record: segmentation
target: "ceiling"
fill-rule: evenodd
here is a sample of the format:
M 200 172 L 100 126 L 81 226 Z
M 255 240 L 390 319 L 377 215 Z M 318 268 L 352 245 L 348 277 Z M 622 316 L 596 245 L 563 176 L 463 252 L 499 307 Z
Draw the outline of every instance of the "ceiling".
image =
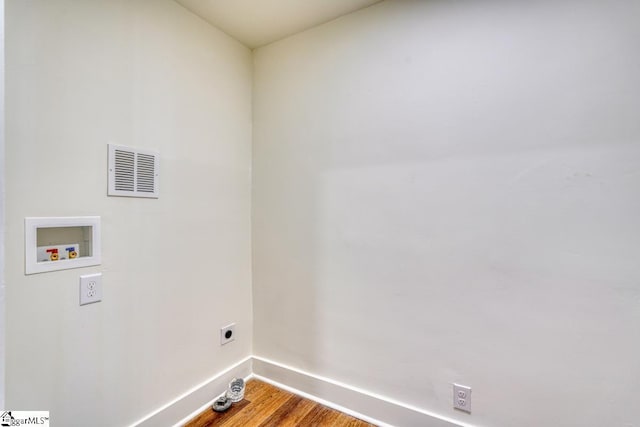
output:
M 175 0 L 185 7 L 250 48 L 256 48 L 312 27 L 329 21 L 341 16 L 376 3 L 381 0 Z

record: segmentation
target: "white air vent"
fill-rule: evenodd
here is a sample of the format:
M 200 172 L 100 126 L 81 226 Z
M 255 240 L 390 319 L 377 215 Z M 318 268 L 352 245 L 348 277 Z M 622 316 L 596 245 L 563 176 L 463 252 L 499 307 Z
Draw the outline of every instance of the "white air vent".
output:
M 152 151 L 136 149 L 119 145 L 109 144 L 108 179 L 108 195 L 116 196 L 159 198 L 159 154 Z

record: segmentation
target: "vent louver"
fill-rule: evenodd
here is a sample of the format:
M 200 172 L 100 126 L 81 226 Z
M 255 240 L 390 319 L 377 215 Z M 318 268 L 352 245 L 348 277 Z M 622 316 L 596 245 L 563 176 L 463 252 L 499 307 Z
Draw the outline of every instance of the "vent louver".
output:
M 137 158 L 136 177 L 137 175 L 136 190 L 140 192 L 150 193 L 154 193 L 155 189 L 155 160 L 154 156 L 146 154 L 138 154 Z
M 135 176 L 134 171 L 135 155 L 133 152 L 129 152 L 116 149 L 115 152 L 115 162 L 114 166 L 115 170 L 115 189 L 121 191 L 134 191 L 134 180 Z
M 146 150 L 141 150 L 117 145 L 109 144 L 109 163 L 108 167 L 109 179 L 108 195 L 115 196 L 159 198 L 159 189 L 158 185 L 159 177 L 159 155 L 154 152 Z

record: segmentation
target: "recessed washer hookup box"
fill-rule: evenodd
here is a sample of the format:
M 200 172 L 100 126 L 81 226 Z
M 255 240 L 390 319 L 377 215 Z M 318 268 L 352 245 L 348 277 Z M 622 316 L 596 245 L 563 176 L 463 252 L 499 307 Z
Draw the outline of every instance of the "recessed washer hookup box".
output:
M 100 237 L 100 217 L 96 216 L 86 217 L 25 217 L 25 275 L 59 270 L 92 266 L 101 264 Z

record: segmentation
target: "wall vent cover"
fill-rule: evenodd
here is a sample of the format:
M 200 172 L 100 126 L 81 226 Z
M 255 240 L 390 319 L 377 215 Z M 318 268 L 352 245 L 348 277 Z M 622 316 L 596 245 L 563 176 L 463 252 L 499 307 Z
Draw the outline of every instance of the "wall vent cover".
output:
M 108 196 L 117 196 L 153 198 L 159 198 L 159 154 L 152 151 L 122 146 L 109 143 L 108 148 Z

